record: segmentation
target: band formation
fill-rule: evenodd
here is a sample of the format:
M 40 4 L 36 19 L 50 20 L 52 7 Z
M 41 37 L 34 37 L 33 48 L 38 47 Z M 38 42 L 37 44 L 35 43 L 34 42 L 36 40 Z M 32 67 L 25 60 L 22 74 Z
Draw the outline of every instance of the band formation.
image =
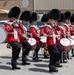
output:
M 17 66 L 17 60 L 19 57 L 20 50 L 22 49 L 22 65 L 30 65 L 29 61 L 28 63 L 27 61 L 28 61 L 27 57 L 30 51 L 33 50 L 34 50 L 34 53 L 32 59 L 35 62 L 42 62 L 42 60 L 40 60 L 38 56 L 38 51 L 39 53 L 40 48 L 44 48 L 44 58 L 46 58 L 50 59 L 48 67 L 49 68 L 49 72 L 58 72 L 57 66 L 58 67 L 62 67 L 64 66 L 59 63 L 67 63 L 68 60 L 66 60 L 72 58 L 69 56 L 69 52 L 71 51 L 73 55 L 71 56 L 74 56 L 73 52 L 74 40 L 74 14 L 72 14 L 68 11 L 64 12 L 66 13 L 60 13 L 62 12 L 58 9 L 53 9 L 51 10 L 47 13 L 43 14 L 42 18 L 41 19 L 41 20 L 43 24 L 39 27 L 38 26 L 36 23 L 37 23 L 37 19 L 38 17 L 36 12 L 31 12 L 27 10 L 25 11 L 20 15 L 20 8 L 15 6 L 16 7 L 11 8 L 8 14 L 9 21 L 8 22 L 4 24 L 4 28 L 7 33 L 7 43 L 8 41 L 7 48 L 11 47 L 10 48 L 12 49 L 12 53 L 11 64 L 13 70 L 15 69 L 19 69 L 21 68 Z M 28 27 L 28 22 L 31 25 L 29 26 Z M 18 20 L 19 18 L 19 22 Z M 21 23 L 20 21 L 21 19 Z

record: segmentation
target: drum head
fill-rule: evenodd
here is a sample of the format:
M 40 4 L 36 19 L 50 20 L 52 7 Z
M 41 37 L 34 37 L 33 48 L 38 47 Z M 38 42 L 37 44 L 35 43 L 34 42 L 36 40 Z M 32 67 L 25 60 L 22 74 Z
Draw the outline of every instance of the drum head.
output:
M 3 27 L 0 27 L 0 43 L 4 42 L 5 41 L 7 36 L 6 32 Z
M 28 41 L 30 44 L 32 46 L 36 44 L 36 40 L 33 38 L 29 38 Z
M 40 42 L 41 40 L 42 43 L 46 43 L 47 41 L 46 37 L 45 36 L 41 36 Z
M 66 38 L 64 38 L 60 40 L 61 45 L 65 46 L 69 46 L 70 44 L 70 40 Z

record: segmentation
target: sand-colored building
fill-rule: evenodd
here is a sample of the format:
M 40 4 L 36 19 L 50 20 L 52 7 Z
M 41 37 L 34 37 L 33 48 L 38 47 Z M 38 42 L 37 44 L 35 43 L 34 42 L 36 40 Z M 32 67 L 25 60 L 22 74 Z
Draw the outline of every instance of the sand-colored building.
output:
M 28 6 L 27 7 L 23 7 L 22 4 L 22 2 L 23 0 L 0 0 L 0 20 L 7 19 L 8 19 L 7 16 L 8 11 L 12 8 L 10 7 L 17 6 L 21 8 L 21 12 L 25 10 L 36 11 L 34 12 L 41 13 L 48 12 L 50 10 L 54 8 L 57 8 L 61 10 L 62 12 L 69 11 L 72 13 L 74 12 L 74 0 L 27 0 L 28 1 Z M 25 2 L 26 0 L 24 0 Z

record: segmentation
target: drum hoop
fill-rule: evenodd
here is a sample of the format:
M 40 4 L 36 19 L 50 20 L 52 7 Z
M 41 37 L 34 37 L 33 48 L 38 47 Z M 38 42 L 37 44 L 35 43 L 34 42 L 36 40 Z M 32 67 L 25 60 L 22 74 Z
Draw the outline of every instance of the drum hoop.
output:
M 32 46 L 36 44 L 36 40 L 33 38 L 29 38 L 28 41 L 30 44 Z
M 70 40 L 66 38 L 63 38 L 60 40 L 61 45 L 66 46 L 69 46 L 70 44 Z M 63 41 L 65 39 L 67 40 L 67 44 L 65 45 L 65 41 Z M 62 44 L 62 41 L 64 42 Z
M 74 39 L 73 38 L 69 38 L 70 42 L 70 45 L 74 45 Z
M 42 43 L 46 43 L 47 38 L 45 36 L 41 36 L 40 42 L 41 41 Z
M 69 37 L 72 38 L 74 41 L 74 36 Z

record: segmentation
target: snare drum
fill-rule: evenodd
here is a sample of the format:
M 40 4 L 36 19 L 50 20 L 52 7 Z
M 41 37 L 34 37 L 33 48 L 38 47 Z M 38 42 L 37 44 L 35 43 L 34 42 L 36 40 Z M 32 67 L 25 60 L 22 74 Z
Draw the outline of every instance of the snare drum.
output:
M 69 39 L 65 38 L 62 38 L 60 41 L 61 45 L 67 47 L 68 45 L 69 47 L 71 43 Z
M 28 41 L 29 42 L 31 46 L 31 50 L 35 50 L 36 48 L 36 40 L 33 38 L 29 38 Z
M 45 36 L 41 36 L 40 42 L 40 46 L 43 47 L 47 46 L 46 45 L 47 39 Z

